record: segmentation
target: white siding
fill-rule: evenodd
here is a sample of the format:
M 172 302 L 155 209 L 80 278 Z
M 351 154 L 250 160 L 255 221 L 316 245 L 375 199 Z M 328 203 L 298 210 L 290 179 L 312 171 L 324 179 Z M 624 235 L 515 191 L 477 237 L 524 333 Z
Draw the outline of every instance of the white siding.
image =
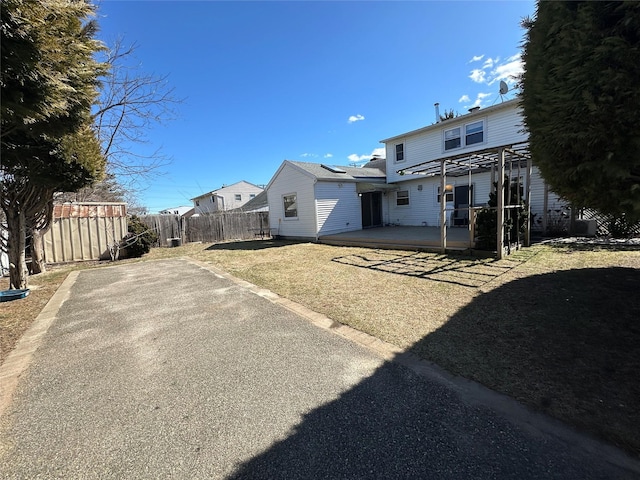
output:
M 531 189 L 531 202 L 530 200 L 532 219 L 532 230 L 540 230 L 542 224 L 537 221 L 542 218 L 544 211 L 545 183 L 536 167 L 534 167 L 532 172 Z M 558 196 L 558 195 L 551 191 L 547 191 L 547 210 L 555 211 L 564 207 L 569 204 Z
M 315 186 L 315 193 L 317 213 L 317 230 L 319 235 L 324 235 L 356 230 L 362 229 L 362 220 L 360 198 L 357 193 L 355 183 L 324 182 L 320 181 Z
M 252 194 L 257 195 L 263 191 L 263 189 L 246 181 L 241 181 L 231 185 L 226 186 L 207 194 L 193 199 L 196 213 L 201 214 L 225 210 L 225 211 L 239 208 L 250 200 Z M 236 200 L 236 195 L 240 195 L 240 200 Z
M 396 206 L 396 192 L 387 193 L 388 212 L 389 210 L 388 223 L 411 226 L 424 226 L 440 226 L 440 204 L 438 200 L 438 190 L 440 186 L 440 177 L 423 177 L 418 180 L 413 180 L 399 184 L 400 190 L 409 190 L 410 205 L 404 206 Z M 473 206 L 483 206 L 488 202 L 490 189 L 490 172 L 485 172 L 472 175 L 471 182 L 473 186 Z M 447 178 L 447 184 L 455 186 L 468 186 L 468 176 Z M 454 209 L 454 202 L 448 202 L 447 208 Z M 452 212 L 448 212 L 449 217 Z
M 314 191 L 314 179 L 310 176 L 303 173 L 290 165 L 285 163 L 270 183 L 267 193 L 269 208 L 270 227 L 273 233 L 282 236 L 315 239 L 317 230 Z M 297 218 L 285 218 L 284 213 L 283 195 L 296 194 L 297 200 Z
M 388 183 L 407 181 L 420 177 L 413 175 L 406 175 L 402 176 L 397 173 L 398 169 L 406 168 L 432 160 L 437 159 L 451 155 L 489 148 L 511 143 L 526 142 L 527 136 L 523 129 L 521 111 L 516 104 L 511 104 L 503 109 L 492 110 L 485 115 L 481 111 L 443 122 L 428 130 L 408 135 L 389 141 L 386 145 L 387 171 L 387 179 Z M 482 119 L 485 121 L 485 142 L 471 147 L 465 147 L 446 152 L 444 150 L 443 132 L 452 128 L 459 127 Z M 395 145 L 399 143 L 404 143 L 404 161 L 395 163 Z

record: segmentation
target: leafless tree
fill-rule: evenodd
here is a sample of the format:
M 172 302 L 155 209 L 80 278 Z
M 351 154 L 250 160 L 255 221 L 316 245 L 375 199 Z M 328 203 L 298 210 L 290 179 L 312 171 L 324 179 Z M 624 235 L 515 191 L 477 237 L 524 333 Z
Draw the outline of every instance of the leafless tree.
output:
M 149 144 L 147 133 L 152 126 L 166 123 L 177 116 L 176 107 L 183 101 L 175 96 L 175 91 L 168 81 L 168 75 L 159 76 L 144 72 L 135 57 L 136 44 L 125 46 L 120 37 L 112 46 L 104 51 L 105 58 L 101 59 L 109 66 L 109 73 L 103 81 L 98 101 L 92 112 L 93 122 L 106 159 L 106 176 L 104 180 L 73 194 L 64 194 L 60 199 L 72 201 L 129 201 L 131 211 L 141 212 L 146 209 L 137 202 L 137 194 L 143 184 L 162 172 L 162 168 L 171 162 L 159 146 L 149 154 L 141 154 L 141 146 Z M 32 239 L 32 273 L 39 273 L 45 270 L 42 236 L 47 232 L 47 228 L 35 228 L 31 231 Z

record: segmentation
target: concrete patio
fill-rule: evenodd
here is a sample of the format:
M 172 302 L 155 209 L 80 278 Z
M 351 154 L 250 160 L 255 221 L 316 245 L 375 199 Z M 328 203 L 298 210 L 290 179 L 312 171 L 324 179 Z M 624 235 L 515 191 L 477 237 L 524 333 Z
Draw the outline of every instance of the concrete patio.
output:
M 396 226 L 386 226 L 342 233 L 320 236 L 318 242 L 326 244 L 344 246 L 359 246 L 379 248 L 415 249 L 422 250 L 441 251 L 441 232 L 440 227 Z M 467 250 L 473 248 L 474 244 L 470 240 L 470 233 L 467 227 L 447 227 L 447 250 Z

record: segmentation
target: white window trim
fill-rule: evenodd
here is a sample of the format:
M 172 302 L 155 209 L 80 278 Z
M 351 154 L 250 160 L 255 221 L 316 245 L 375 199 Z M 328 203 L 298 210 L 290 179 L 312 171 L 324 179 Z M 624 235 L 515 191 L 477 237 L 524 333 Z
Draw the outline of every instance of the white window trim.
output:
M 411 202 L 410 197 L 410 189 L 408 188 L 405 190 L 400 190 L 396 191 L 396 202 L 395 206 L 401 208 L 411 207 L 410 206 Z M 399 205 L 398 203 L 399 197 L 398 199 L 398 194 L 402 192 L 406 192 L 406 194 L 407 204 L 403 205 Z
M 443 130 L 442 135 L 442 146 L 443 152 L 448 152 L 456 150 L 464 147 L 463 138 L 462 132 L 464 128 L 459 125 L 454 127 Z M 460 139 L 460 144 L 459 146 L 448 149 L 446 149 L 446 133 L 455 130 L 459 130 L 459 134 L 458 138 Z
M 393 153 L 394 163 L 402 163 L 406 161 L 406 145 L 404 141 L 403 142 L 399 142 L 394 144 L 393 149 Z M 402 157 L 404 157 L 400 160 L 397 159 L 397 147 L 398 145 L 402 145 Z
M 456 125 L 446 129 L 442 130 L 442 140 L 441 147 L 443 153 L 446 153 L 466 148 L 473 148 L 487 143 L 487 119 L 486 118 L 477 119 L 464 123 Z M 466 127 L 473 124 L 482 122 L 483 142 L 474 143 L 469 145 L 466 144 Z M 460 129 L 460 146 L 455 148 L 447 149 L 445 147 L 446 137 L 445 133 L 455 129 Z
M 281 199 L 283 208 L 283 220 L 285 221 L 289 221 L 298 220 L 299 216 L 299 209 L 297 203 L 298 203 L 297 196 L 297 192 L 293 192 L 289 193 L 283 194 Z M 286 214 L 286 210 L 284 201 L 285 197 L 289 197 L 291 196 L 295 196 L 296 208 L 296 215 L 291 217 L 287 217 Z

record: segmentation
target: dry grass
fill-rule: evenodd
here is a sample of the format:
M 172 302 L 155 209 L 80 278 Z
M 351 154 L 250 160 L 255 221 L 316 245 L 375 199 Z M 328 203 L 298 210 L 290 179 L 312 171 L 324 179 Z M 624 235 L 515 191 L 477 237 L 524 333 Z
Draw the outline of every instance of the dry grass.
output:
M 640 379 L 640 300 L 635 292 L 640 281 L 640 251 L 537 246 L 516 253 L 505 260 L 449 257 L 436 254 L 266 241 L 210 245 L 192 244 L 174 249 L 154 249 L 145 259 L 187 256 L 210 263 L 230 273 L 300 303 L 331 318 L 405 348 L 455 373 L 478 381 L 560 419 L 615 443 L 636 455 L 640 454 Z
M 63 269 L 33 277 L 30 283 L 30 293 L 25 299 L 0 303 L 0 365 L 4 361 L 19 339 L 37 316 L 66 277 L 71 268 Z M 8 278 L 0 278 L 0 290 L 8 289 Z

